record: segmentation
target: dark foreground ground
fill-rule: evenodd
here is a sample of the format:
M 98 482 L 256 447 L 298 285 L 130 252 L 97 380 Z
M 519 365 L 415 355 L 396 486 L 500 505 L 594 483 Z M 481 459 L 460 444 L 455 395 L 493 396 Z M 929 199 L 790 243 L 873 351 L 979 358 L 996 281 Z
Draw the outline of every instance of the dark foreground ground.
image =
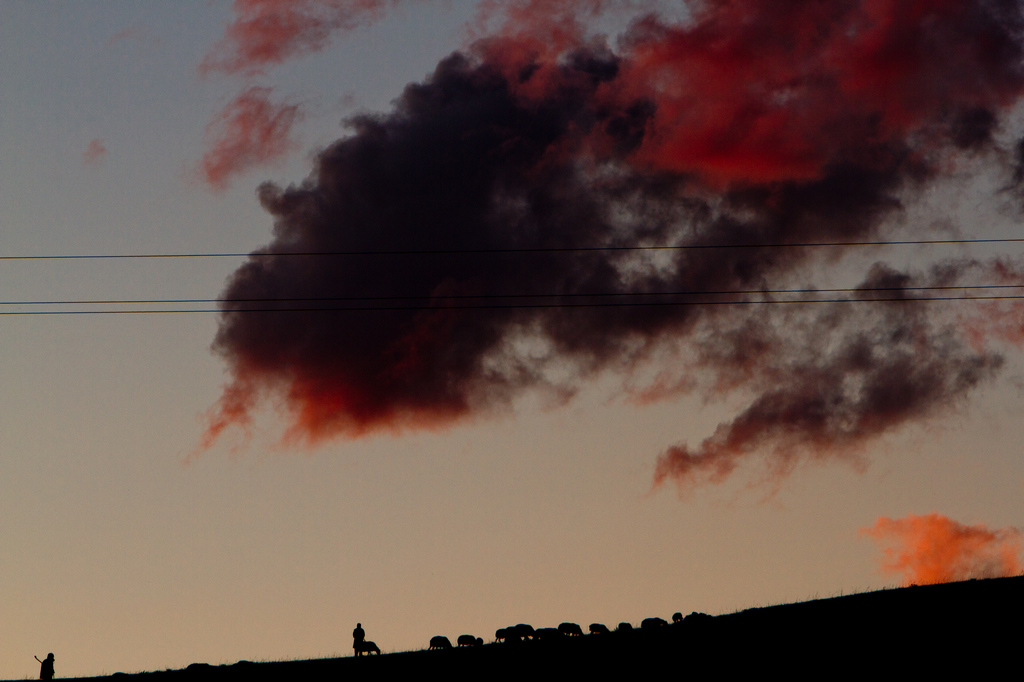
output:
M 370 657 L 211 666 L 197 663 L 182 670 L 83 679 L 123 682 L 229 682 L 236 680 L 322 679 L 327 680 L 576 679 L 736 678 L 744 675 L 756 680 L 773 674 L 802 679 L 844 679 L 867 678 L 946 679 L 953 675 L 1022 677 L 1024 576 L 895 589 L 749 610 L 716 617 L 691 616 L 680 623 L 656 628 L 577 637 L 550 642 L 525 642 L 438 651 L 419 651 Z

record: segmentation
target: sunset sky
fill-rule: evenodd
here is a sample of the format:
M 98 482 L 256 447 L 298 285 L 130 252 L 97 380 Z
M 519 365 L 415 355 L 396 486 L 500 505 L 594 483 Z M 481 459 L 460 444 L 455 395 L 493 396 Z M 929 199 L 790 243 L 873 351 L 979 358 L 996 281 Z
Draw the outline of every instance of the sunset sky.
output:
M 349 654 L 357 621 L 384 652 L 424 648 L 433 634 L 483 636 L 509 624 L 608 623 L 697 611 L 713 613 L 902 584 L 1021 572 L 1024 299 L 912 302 L 915 297 L 1024 296 L 1024 242 L 1024 210 L 1024 20 L 1017 0 L 477 0 L 222 0 L 193 2 L 0 0 L 0 679 L 38 676 L 36 657 L 54 652 L 58 677 Z M 173 255 L 202 257 L 63 259 L 28 256 Z M 795 245 L 902 241 L 873 247 Z

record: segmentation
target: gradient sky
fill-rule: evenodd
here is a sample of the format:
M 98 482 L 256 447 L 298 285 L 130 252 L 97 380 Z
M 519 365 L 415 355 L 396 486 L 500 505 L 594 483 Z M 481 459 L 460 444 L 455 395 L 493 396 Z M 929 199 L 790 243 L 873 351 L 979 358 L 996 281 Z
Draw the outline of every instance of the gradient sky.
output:
M 271 394 L 255 409 L 250 439 L 233 426 L 202 450 L 207 416 L 233 378 L 228 364 L 211 352 L 219 317 L 203 314 L 0 316 L 0 678 L 35 677 L 38 657 L 54 651 L 58 677 L 179 668 L 190 664 L 348 655 L 356 621 L 384 652 L 424 648 L 432 635 L 490 634 L 506 624 L 615 623 L 690 611 L 717 612 L 896 585 L 902 576 L 880 572 L 880 547 L 861 531 L 878 521 L 932 513 L 998 530 L 1020 525 L 1024 480 L 1021 354 L 1012 343 L 998 347 L 1004 364 L 996 377 L 846 451 L 803 455 L 786 475 L 771 472 L 771 445 L 743 457 L 725 481 L 653 485 L 659 456 L 680 443 L 693 449 L 749 406 L 756 389 L 742 385 L 729 394 L 695 391 L 644 404 L 628 399 L 621 372 L 608 366 L 576 384 L 576 396 L 564 403 L 539 390 L 525 390 L 488 410 L 426 428 L 383 428 L 296 443 L 281 440 L 292 423 L 283 396 Z M 406 84 L 425 79 L 441 59 L 500 26 L 500 16 L 482 26 L 476 1 L 398 2 L 369 24 L 331 32 L 323 45 L 251 74 L 199 69 L 235 16 L 231 2 L 0 1 L 0 13 L 0 256 L 251 252 L 270 243 L 273 220 L 255 197 L 259 183 L 298 184 L 310 173 L 316 153 L 350 132 L 340 122 L 356 113 L 388 112 Z M 1008 190 L 1015 142 L 1024 130 L 1017 94 L 1001 100 L 991 146 L 975 154 L 952 155 L 920 190 L 906 191 L 877 232 L 889 239 L 1021 237 L 1020 195 Z M 216 298 L 244 258 L 223 259 L 0 261 L 2 301 Z M 199 165 L 216 141 L 216 116 L 241 92 L 256 85 L 297 109 L 289 147 L 211 184 Z M 790 284 L 855 286 L 875 262 L 921 270 L 949 256 L 1021 258 L 1016 244 L 967 247 L 909 246 L 848 250 L 829 264 L 811 258 L 794 272 Z M 592 20 L 588 32 L 606 32 L 612 49 L 639 10 L 627 6 Z M 691 21 L 685 3 L 647 3 L 670 21 Z M 709 196 L 747 171 L 708 171 Z M 950 314 L 970 317 L 978 303 L 948 303 Z M 651 378 L 661 367 L 653 360 L 636 376 Z

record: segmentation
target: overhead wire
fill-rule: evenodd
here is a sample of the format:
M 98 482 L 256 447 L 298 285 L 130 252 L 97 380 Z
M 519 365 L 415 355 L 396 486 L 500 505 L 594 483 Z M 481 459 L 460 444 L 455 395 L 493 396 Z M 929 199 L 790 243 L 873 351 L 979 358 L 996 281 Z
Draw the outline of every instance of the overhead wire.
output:
M 934 292 L 1021 289 L 1024 285 L 999 284 L 995 285 L 937 285 L 933 286 L 716 290 L 491 294 L 357 296 L 266 298 L 113 299 L 0 301 L 0 307 L 140 306 L 217 304 L 218 308 L 113 308 L 78 310 L 0 310 L 1 316 L 24 315 L 182 314 L 261 312 L 350 312 L 354 311 L 463 310 L 552 308 L 807 304 L 820 303 L 1018 300 L 1024 295 L 992 295 L 863 297 L 872 292 Z M 702 249 L 887 246 L 1024 243 L 1024 238 L 963 239 L 768 243 L 754 244 L 699 244 L 620 246 L 365 251 L 194 253 L 20 255 L 0 256 L 0 261 L 87 260 L 120 259 L 249 258 L 335 256 L 457 255 L 679 250 Z M 795 294 L 858 294 L 856 298 L 741 299 L 691 300 L 597 300 L 592 299 L 736 296 L 773 296 Z M 351 304 L 342 306 L 279 307 L 223 307 L 230 304 L 341 303 Z M 505 303 L 500 301 L 558 299 L 551 302 Z M 428 305 L 399 305 L 410 301 L 430 301 Z M 381 302 L 392 302 L 388 305 L 350 305 Z
M 538 298 L 585 298 L 666 296 L 757 295 L 858 293 L 900 291 L 940 291 L 961 290 L 1024 289 L 1024 284 L 987 284 L 983 285 L 935 285 L 879 287 L 758 289 L 610 292 L 576 292 L 558 293 L 415 295 L 363 296 L 226 298 L 136 299 L 97 299 L 0 301 L 0 306 L 21 306 L 163 304 L 240 303 L 303 302 L 438 300 L 521 299 Z
M 204 314 L 229 312 L 234 313 L 365 312 L 400 311 L 530 309 L 559 308 L 565 309 L 586 308 L 673 306 L 681 307 L 694 306 L 769 305 L 839 303 L 907 303 L 965 301 L 1024 300 L 1023 296 L 941 297 L 906 298 L 899 297 L 868 299 L 838 299 L 761 300 L 653 302 L 560 304 L 467 305 L 463 306 L 440 305 L 427 308 L 420 306 L 335 307 L 283 308 L 254 308 L 225 311 L 218 309 L 154 309 L 74 310 L 0 311 L 1 316 L 111 315 L 140 314 Z
M 442 249 L 418 249 L 272 252 L 168 253 L 17 255 L 1 255 L 0 261 L 65 260 L 137 259 L 230 258 L 250 257 L 261 258 L 331 256 L 453 255 L 464 254 L 472 255 L 489 254 L 592 252 L 722 249 L 757 249 L 833 247 L 933 245 L 1024 243 L 1024 238 L 952 238 L 929 240 L 886 240 L 817 242 L 739 243 L 684 244 L 672 245 L 600 246 Z
M 621 301 L 478 304 L 433 302 L 429 305 L 379 305 L 296 307 L 159 309 L 17 310 L 0 310 L 0 316 L 35 315 L 87 315 L 249 313 L 412 311 L 441 310 L 562 309 L 585 308 L 751 305 L 819 304 L 824 303 L 891 303 L 1024 300 L 1024 294 L 1000 294 L 996 295 L 928 296 L 904 296 L 840 298 L 761 299 Z M 476 300 L 492 298 L 509 299 L 538 298 L 561 298 L 558 294 L 546 295 L 526 295 L 437 297 L 352 297 L 289 299 L 181 299 L 14 302 L 0 302 L 4 306 L 151 304 L 194 303 L 283 303 L 392 300 L 399 301 L 430 298 L 434 301 L 452 299 Z M 711 295 L 736 295 L 754 293 L 879 293 L 889 291 L 932 291 L 1024 288 L 1024 285 L 960 286 L 854 289 L 792 290 L 676 293 L 636 292 L 613 294 L 573 294 L 568 296 L 596 298 L 620 296 Z

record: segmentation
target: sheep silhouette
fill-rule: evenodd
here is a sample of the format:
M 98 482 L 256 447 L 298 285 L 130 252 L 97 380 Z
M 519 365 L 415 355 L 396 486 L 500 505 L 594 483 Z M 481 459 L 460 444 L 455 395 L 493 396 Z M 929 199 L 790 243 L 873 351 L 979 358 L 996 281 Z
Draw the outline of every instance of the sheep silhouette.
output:
M 357 656 L 364 654 L 375 654 L 380 655 L 380 649 L 373 641 L 363 640 L 354 644 L 355 654 Z
M 674 623 L 678 623 L 682 622 L 683 618 L 681 612 L 677 612 L 673 614 L 672 618 L 672 622 Z
M 535 631 L 533 627 L 527 624 L 519 624 L 511 628 L 510 628 L 518 638 L 527 639 L 535 639 Z
M 435 636 L 430 639 L 429 650 L 442 649 L 451 649 L 452 645 L 449 639 L 445 636 L 439 636 Z
M 495 636 L 496 641 L 503 641 L 507 643 L 519 642 L 525 639 L 534 639 L 536 636 L 534 628 L 527 624 L 518 624 L 518 625 L 502 628 L 496 631 Z
M 560 633 L 567 636 L 582 636 L 583 634 L 581 627 L 578 624 L 569 622 L 563 622 L 557 628 Z
M 608 628 L 604 625 L 600 623 L 592 623 L 589 627 L 589 634 L 605 634 L 609 632 Z
M 482 638 L 478 638 L 468 634 L 462 634 L 457 639 L 457 644 L 459 647 L 468 646 L 479 646 L 483 644 Z
M 558 628 L 540 628 L 535 631 L 535 639 L 542 641 L 548 641 L 560 639 L 565 636 Z
M 617 627 L 617 631 L 631 631 L 633 628 L 630 622 L 620 622 Z
M 659 617 L 645 618 L 641 623 L 641 629 L 647 629 L 659 627 L 667 625 L 667 622 L 663 619 Z

